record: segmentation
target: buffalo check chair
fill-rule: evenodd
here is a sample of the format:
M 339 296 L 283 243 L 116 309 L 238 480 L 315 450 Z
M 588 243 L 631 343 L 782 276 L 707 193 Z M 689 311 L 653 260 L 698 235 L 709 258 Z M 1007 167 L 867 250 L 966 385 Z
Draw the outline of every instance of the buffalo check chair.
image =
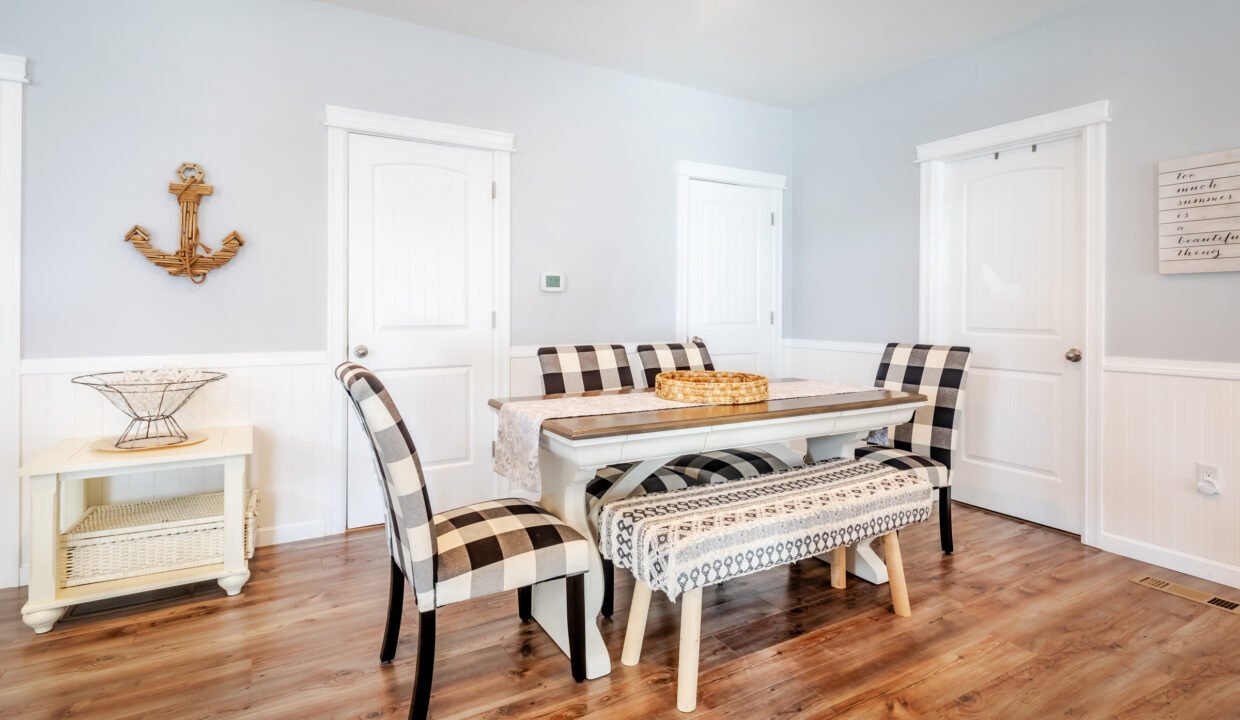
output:
M 577 393 L 591 391 L 625 389 L 634 387 L 632 374 L 624 345 L 543 346 L 537 352 L 546 394 Z
M 577 682 L 585 679 L 585 609 L 584 574 L 588 568 L 590 545 L 582 535 L 536 504 L 514 498 L 479 503 L 432 515 L 428 491 L 415 446 L 403 419 L 381 381 L 365 367 L 345 362 L 335 370 L 371 443 L 384 501 L 385 521 L 391 563 L 387 618 L 380 659 L 385 665 L 393 659 L 397 645 L 406 583 L 412 585 L 420 620 L 413 697 L 409 713 L 410 720 L 421 720 L 428 717 L 435 651 L 435 612 L 438 607 L 514 589 L 518 591 L 519 615 L 524 622 L 530 619 L 530 587 L 537 583 L 562 580 L 567 583 L 567 610 L 571 672 Z
M 927 480 L 938 490 L 941 545 L 946 554 L 954 551 L 951 518 L 951 472 L 953 451 L 957 443 L 959 415 L 963 408 L 964 386 L 971 359 L 971 349 L 967 347 L 891 343 L 886 346 L 877 374 L 876 387 L 920 394 L 927 397 L 927 404 L 916 411 L 910 422 L 874 431 L 855 452 L 855 457 L 912 472 Z

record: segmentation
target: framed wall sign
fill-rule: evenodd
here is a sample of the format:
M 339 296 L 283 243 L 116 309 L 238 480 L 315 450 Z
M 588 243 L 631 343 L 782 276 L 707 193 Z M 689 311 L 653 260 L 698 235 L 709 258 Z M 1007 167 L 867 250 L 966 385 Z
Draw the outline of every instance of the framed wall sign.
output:
M 1230 150 L 1163 161 L 1159 163 L 1158 189 L 1159 269 L 1162 274 L 1240 271 L 1240 148 Z

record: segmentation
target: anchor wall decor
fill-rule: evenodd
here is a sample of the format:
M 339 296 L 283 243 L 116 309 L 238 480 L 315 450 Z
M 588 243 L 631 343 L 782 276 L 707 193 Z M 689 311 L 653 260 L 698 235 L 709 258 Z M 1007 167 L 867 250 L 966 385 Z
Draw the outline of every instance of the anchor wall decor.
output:
M 150 243 L 150 233 L 136 224 L 125 237 L 144 257 L 173 276 L 186 276 L 197 285 L 204 282 L 209 271 L 221 267 L 234 257 L 244 241 L 236 231 L 231 232 L 222 242 L 220 249 L 213 251 L 198 240 L 198 206 L 202 197 L 213 194 L 213 186 L 205 184 L 205 172 L 201 166 L 195 163 L 182 163 L 176 172 L 181 182 L 169 182 L 169 192 L 177 197 L 180 205 L 181 219 L 180 249 L 173 253 L 167 253 L 154 248 Z

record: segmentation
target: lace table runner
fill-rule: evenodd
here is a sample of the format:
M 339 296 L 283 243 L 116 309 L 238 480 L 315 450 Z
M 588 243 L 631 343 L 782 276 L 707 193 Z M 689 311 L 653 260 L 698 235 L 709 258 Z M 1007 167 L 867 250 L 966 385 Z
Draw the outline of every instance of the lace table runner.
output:
M 625 394 L 560 398 L 505 403 L 500 410 L 494 467 L 495 472 L 508 479 L 515 488 L 536 493 L 541 491 L 539 460 L 539 440 L 543 422 L 547 419 L 628 413 L 692 407 L 697 404 L 665 400 L 649 392 Z M 769 399 L 774 400 L 872 391 L 874 387 L 860 387 L 825 381 L 787 381 L 770 383 Z

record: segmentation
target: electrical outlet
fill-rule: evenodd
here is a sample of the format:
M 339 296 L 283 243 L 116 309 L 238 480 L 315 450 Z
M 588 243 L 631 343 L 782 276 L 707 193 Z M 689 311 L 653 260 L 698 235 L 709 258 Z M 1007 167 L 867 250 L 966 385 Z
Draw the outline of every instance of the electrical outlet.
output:
M 1198 465 L 1198 477 L 1197 488 L 1200 493 L 1204 495 L 1216 495 L 1221 493 L 1221 472 L 1219 466 L 1200 463 Z

